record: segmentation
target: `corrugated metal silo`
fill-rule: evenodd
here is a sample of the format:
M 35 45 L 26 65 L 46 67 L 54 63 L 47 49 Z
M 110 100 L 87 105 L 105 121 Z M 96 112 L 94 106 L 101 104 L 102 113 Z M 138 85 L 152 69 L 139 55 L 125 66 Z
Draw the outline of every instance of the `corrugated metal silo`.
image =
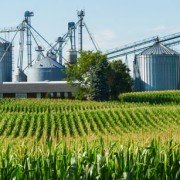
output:
M 180 54 L 158 42 L 153 45 L 153 46 L 148 49 L 147 49 L 138 55 L 135 56 L 134 65 L 135 90 L 140 91 L 144 91 L 163 90 L 167 90 L 180 89 Z
M 73 49 L 69 49 L 71 50 L 68 50 L 67 54 L 68 58 L 68 62 L 71 64 L 75 64 L 77 61 L 77 51 Z
M 32 67 L 28 68 L 28 72 L 27 79 L 28 82 L 32 82 L 49 81 L 59 81 L 64 79 L 65 77 L 64 66 L 60 65 L 57 61 L 54 60 L 49 57 L 46 57 L 42 59 L 41 60 L 36 62 Z
M 0 83 L 3 82 L 11 82 L 12 80 L 12 44 L 0 38 Z

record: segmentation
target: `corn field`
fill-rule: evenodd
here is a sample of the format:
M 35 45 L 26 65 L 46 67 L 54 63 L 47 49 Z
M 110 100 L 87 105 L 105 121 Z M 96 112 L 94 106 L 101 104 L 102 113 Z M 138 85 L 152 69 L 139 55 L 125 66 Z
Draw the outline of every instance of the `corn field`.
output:
M 1 99 L 0 105 L 0 179 L 84 179 L 180 179 L 180 147 L 179 143 L 180 135 L 179 131 L 180 127 L 180 107 L 177 102 L 166 103 L 164 104 L 113 102 L 87 102 L 63 100 L 29 100 Z
M 0 136 L 5 137 L 18 138 L 16 137 L 27 138 L 35 138 L 39 140 L 42 138 L 46 139 L 53 138 L 58 140 L 63 137 L 73 137 L 77 136 L 82 137 L 92 135 L 96 135 L 100 136 L 105 135 L 121 135 L 129 133 L 150 132 L 154 131 L 158 132 L 165 131 L 173 131 L 179 128 L 180 122 L 180 105 L 168 105 L 164 106 L 160 105 L 156 106 L 145 104 L 121 104 L 116 102 L 112 103 L 101 103 L 73 101 L 64 101 L 42 100 L 43 101 L 35 100 L 17 100 L 14 101 L 2 103 L 0 107 Z
M 175 103 L 180 104 L 180 92 L 179 90 L 175 90 L 173 91 L 161 91 L 143 92 L 137 92 L 121 94 L 119 96 L 120 101 L 125 102 L 140 102 L 138 103 L 146 102 L 154 104 L 171 103 Z
M 52 146 L 52 141 L 48 141 L 43 147 L 35 144 L 28 146 L 26 143 L 20 146 L 16 144 L 7 146 L 5 149 L 4 144 L 0 146 L 1 151 L 0 156 L 0 179 L 67 179 L 100 179 L 104 180 L 115 179 L 167 179 L 178 180 L 180 176 L 179 162 L 180 156 L 179 149 L 179 145 L 170 140 L 162 144 L 157 140 L 153 140 L 145 147 L 138 146 L 135 142 L 130 142 L 125 145 L 115 142 L 105 145 L 103 140 L 100 138 L 99 142 L 93 142 L 90 146 L 86 141 L 79 143 L 76 141 L 72 141 L 70 147 L 65 143 L 62 142 L 55 146 Z

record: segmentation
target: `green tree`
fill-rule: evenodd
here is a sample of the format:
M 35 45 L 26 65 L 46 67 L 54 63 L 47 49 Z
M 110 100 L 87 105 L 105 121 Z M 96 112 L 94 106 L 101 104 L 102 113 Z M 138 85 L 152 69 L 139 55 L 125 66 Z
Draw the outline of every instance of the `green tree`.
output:
M 132 90 L 132 84 L 133 82 L 131 77 L 129 73 L 130 71 L 125 64 L 121 60 L 117 60 L 109 63 L 108 70 L 108 82 L 110 89 L 110 98 L 113 99 L 118 99 L 118 95 L 121 93 L 127 92 L 131 92 Z
M 101 101 L 108 100 L 109 96 L 112 99 L 118 99 L 118 96 L 120 93 L 129 92 L 132 90 L 132 79 L 129 73 L 130 70 L 127 67 L 121 60 L 116 61 L 108 62 L 107 61 L 106 55 L 103 55 L 98 52 L 95 53 L 90 51 L 85 51 L 80 54 L 80 56 L 77 60 L 77 64 L 71 64 L 67 65 L 66 73 L 67 75 L 67 81 L 77 87 L 77 91 L 76 95 L 75 95 L 77 99 L 89 99 Z
M 103 61 L 106 61 L 106 55 L 101 55 L 99 52 L 85 51 L 81 53 L 79 58 L 77 59 L 77 63 L 75 64 L 68 64 L 66 70 L 67 77 L 67 81 L 77 87 L 77 89 L 76 98 L 80 99 L 84 99 L 90 97 L 91 84 L 92 80 L 91 77 L 95 70 L 97 65 L 98 64 Z
M 107 73 L 108 63 L 106 59 L 105 60 L 98 63 L 95 67 L 93 72 L 91 76 L 91 81 L 90 81 L 91 86 L 90 91 L 90 98 L 91 100 L 100 101 L 107 101 L 109 98 L 109 87 L 107 79 Z

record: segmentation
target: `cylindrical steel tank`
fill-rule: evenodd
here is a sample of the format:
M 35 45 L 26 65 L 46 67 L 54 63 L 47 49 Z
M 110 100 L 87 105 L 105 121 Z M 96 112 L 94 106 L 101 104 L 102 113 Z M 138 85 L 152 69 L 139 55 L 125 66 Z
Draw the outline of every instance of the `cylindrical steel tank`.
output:
M 32 67 L 28 68 L 27 77 L 27 81 L 30 82 L 50 81 L 59 81 L 64 79 L 65 77 L 64 66 L 61 65 L 56 61 L 48 57 L 46 57 L 42 59 L 41 60 L 36 62 Z
M 71 49 L 67 51 L 67 55 L 68 59 L 67 57 L 69 63 L 71 64 L 75 64 L 77 61 L 77 51 L 73 49 Z
M 0 83 L 3 82 L 11 82 L 12 80 L 12 44 L 8 42 L 3 40 L 0 37 Z
M 135 56 L 134 65 L 134 69 L 135 89 L 137 91 L 143 91 L 164 90 L 169 90 L 180 89 L 180 54 L 158 42 L 153 45 L 153 46 L 148 49 L 147 49 L 138 55 Z

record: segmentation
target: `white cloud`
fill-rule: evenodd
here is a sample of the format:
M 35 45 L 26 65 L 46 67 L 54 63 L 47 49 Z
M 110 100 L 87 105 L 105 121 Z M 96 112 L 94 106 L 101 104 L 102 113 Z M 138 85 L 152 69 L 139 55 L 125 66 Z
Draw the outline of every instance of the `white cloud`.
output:
M 163 25 L 161 25 L 148 29 L 148 31 L 159 32 L 160 32 L 164 31 L 168 29 L 167 27 Z
M 99 37 L 100 36 L 104 38 L 102 39 L 113 40 L 117 37 L 116 36 L 115 32 L 109 29 L 106 29 L 102 31 L 97 33 Z
M 95 32 L 91 32 L 92 35 L 95 41 L 99 46 L 102 51 L 112 48 L 116 47 L 118 43 L 119 46 L 119 41 L 117 40 L 118 38 L 117 34 L 112 30 L 110 29 L 104 29 L 102 30 L 98 30 Z M 88 34 L 86 32 L 84 35 L 84 41 L 85 49 L 90 49 L 94 48 L 94 47 Z
M 176 26 L 178 27 L 170 27 L 172 26 L 168 27 L 163 25 L 161 25 L 151 28 L 147 29 L 148 34 L 150 31 L 151 33 L 161 35 L 159 36 L 174 34 L 175 33 L 179 33 L 180 31 L 180 27 Z
M 106 50 L 110 49 L 115 48 L 115 47 L 120 45 L 120 42 L 119 37 L 113 30 L 109 29 L 105 29 L 97 32 L 96 31 L 95 38 L 99 45 L 102 50 Z

